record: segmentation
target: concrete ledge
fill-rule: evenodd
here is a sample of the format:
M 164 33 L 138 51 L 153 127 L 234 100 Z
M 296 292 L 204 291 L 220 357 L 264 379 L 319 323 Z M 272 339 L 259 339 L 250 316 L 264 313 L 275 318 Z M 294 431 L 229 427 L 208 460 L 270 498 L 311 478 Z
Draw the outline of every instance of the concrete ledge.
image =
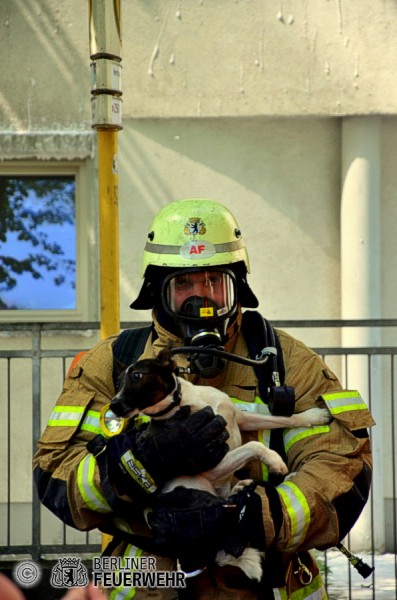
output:
M 93 158 L 94 148 L 93 140 L 95 135 L 93 131 L 48 131 L 28 132 L 24 131 L 20 132 L 9 131 L 0 134 L 0 160 L 36 159 L 41 160 L 83 160 L 89 158 Z

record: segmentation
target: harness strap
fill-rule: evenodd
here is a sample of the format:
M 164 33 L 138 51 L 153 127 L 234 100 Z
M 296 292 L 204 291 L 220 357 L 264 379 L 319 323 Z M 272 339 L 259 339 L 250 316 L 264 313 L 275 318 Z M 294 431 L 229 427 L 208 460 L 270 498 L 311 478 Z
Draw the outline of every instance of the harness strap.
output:
M 131 364 L 135 362 L 142 354 L 145 348 L 148 339 L 151 333 L 153 342 L 157 335 L 153 326 L 153 325 L 149 325 L 149 326 L 123 330 L 113 343 L 113 354 L 114 358 L 113 365 L 113 380 L 116 391 L 118 390 L 119 384 L 119 377 L 122 371 L 126 369 Z
M 254 368 L 258 381 L 260 396 L 264 403 L 269 404 L 270 398 L 270 390 L 273 385 L 279 386 L 283 385 L 285 378 L 285 367 L 280 343 L 278 337 L 270 323 L 261 314 L 256 311 L 244 311 L 242 321 L 242 330 L 248 349 L 251 358 L 254 358 L 260 354 L 262 349 L 270 345 L 276 347 L 277 351 L 277 355 L 271 357 L 269 361 L 263 365 L 259 365 Z M 270 448 L 278 452 L 286 463 L 287 457 L 284 445 L 282 429 L 272 429 L 270 436 Z M 283 481 L 284 477 L 270 473 L 269 476 L 269 482 L 274 485 L 277 485 Z M 274 373 L 278 373 L 278 381 L 274 381 Z
M 261 399 L 268 405 L 270 388 L 274 382 L 277 385 L 283 384 L 285 377 L 285 370 L 281 347 L 278 337 L 270 323 L 261 314 L 256 311 L 246 310 L 242 316 L 242 332 L 246 342 L 251 359 L 261 355 L 263 349 L 269 346 L 275 347 L 277 351 L 277 355 L 273 355 L 265 365 L 260 365 L 253 367 L 258 378 L 259 389 Z M 274 381 L 273 373 L 277 373 L 279 378 L 279 383 Z

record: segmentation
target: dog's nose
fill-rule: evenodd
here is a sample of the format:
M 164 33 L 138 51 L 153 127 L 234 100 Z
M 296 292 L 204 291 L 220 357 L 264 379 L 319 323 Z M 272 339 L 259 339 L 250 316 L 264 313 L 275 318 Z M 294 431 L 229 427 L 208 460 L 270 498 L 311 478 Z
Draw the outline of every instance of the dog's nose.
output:
M 116 395 L 112 400 L 110 403 L 110 408 L 115 415 L 119 417 L 123 417 L 126 412 L 125 408 L 121 399 Z

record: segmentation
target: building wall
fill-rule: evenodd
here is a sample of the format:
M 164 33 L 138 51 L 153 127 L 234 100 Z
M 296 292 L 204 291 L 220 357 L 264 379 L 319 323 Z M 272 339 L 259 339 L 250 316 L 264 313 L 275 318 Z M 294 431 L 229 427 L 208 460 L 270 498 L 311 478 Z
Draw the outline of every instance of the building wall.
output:
M 268 0 L 202 0 L 136 1 L 122 3 L 124 113 L 126 118 L 151 117 L 286 116 L 368 114 L 372 113 L 391 114 L 395 112 L 397 89 L 393 75 L 396 67 L 397 7 L 393 0 L 362 0 L 358 2 L 331 0 L 312 3 L 302 0 L 275 3 Z M 7 129 L 82 129 L 90 126 L 89 89 L 88 3 L 77 0 L 2 0 L 0 8 L 0 44 L 2 60 L 1 125 Z
M 128 300 L 137 294 L 140 283 L 141 253 L 153 214 L 165 203 L 175 198 L 194 197 L 215 198 L 225 203 L 238 218 L 249 250 L 252 271 L 250 281 L 260 300 L 261 309 L 271 318 L 337 318 L 339 314 L 339 205 L 340 189 L 339 124 L 337 119 L 307 119 L 299 120 L 256 118 L 246 119 L 184 119 L 127 121 L 120 137 L 120 214 L 122 315 L 126 320 L 131 313 Z M 314 281 L 312 276 L 314 269 L 318 275 Z
M 148 315 L 132 315 L 127 306 L 139 287 L 140 256 L 151 217 L 160 206 L 176 197 L 203 196 L 218 199 L 230 207 L 241 222 L 252 260 L 252 284 L 269 318 L 335 318 L 340 315 L 339 230 L 341 187 L 341 120 L 350 115 L 383 115 L 382 141 L 382 280 L 385 292 L 382 302 L 383 316 L 391 316 L 397 277 L 390 265 L 396 246 L 393 225 L 395 185 L 392 152 L 395 135 L 396 86 L 393 79 L 396 39 L 397 13 L 395 2 L 324 2 L 312 4 L 299 0 L 276 4 L 257 0 L 234 2 L 219 0 L 191 2 L 122 2 L 123 58 L 123 131 L 119 133 L 121 252 L 121 319 L 144 318 Z M 0 159 L 33 160 L 76 159 L 95 168 L 95 134 L 91 129 L 88 9 L 79 0 L 41 1 L 3 0 L 0 6 L 0 48 L 3 64 L 0 97 Z M 91 206 L 90 227 L 95 213 L 97 173 L 88 167 L 84 201 Z M 98 237 L 90 233 L 88 253 L 98 255 Z M 91 302 L 85 318 L 98 319 L 97 303 Z

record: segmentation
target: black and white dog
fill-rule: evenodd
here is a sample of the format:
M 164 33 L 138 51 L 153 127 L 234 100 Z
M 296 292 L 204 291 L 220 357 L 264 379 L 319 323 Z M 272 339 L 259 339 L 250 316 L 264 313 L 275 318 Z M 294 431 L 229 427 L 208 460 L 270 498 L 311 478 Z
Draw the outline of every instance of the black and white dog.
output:
M 258 441 L 251 441 L 242 445 L 241 431 L 254 431 L 279 428 L 309 427 L 328 423 L 331 417 L 327 409 L 315 408 L 287 417 L 262 414 L 240 410 L 230 399 L 227 394 L 213 387 L 194 385 L 186 380 L 177 376 L 177 367 L 168 350 L 162 350 L 155 359 L 143 359 L 128 367 L 122 376 L 120 389 L 112 401 L 110 407 L 117 416 L 130 418 L 139 414 L 147 415 L 152 419 L 167 419 L 174 415 L 184 406 L 189 406 L 192 413 L 208 406 L 212 407 L 215 414 L 220 414 L 225 418 L 229 435 L 228 443 L 230 450 L 221 462 L 211 470 L 196 476 L 178 477 L 167 483 L 161 491 L 168 492 L 179 486 L 188 487 L 207 491 L 227 499 L 231 491 L 231 481 L 234 472 L 241 468 L 251 459 L 257 458 L 268 467 L 270 472 L 285 475 L 289 471 L 279 454 Z M 240 567 L 249 577 L 259 580 L 261 576 L 260 555 L 256 549 L 247 548 L 238 559 L 220 552 L 217 558 L 218 564 L 233 564 Z M 244 481 L 237 485 L 237 490 L 249 482 Z

